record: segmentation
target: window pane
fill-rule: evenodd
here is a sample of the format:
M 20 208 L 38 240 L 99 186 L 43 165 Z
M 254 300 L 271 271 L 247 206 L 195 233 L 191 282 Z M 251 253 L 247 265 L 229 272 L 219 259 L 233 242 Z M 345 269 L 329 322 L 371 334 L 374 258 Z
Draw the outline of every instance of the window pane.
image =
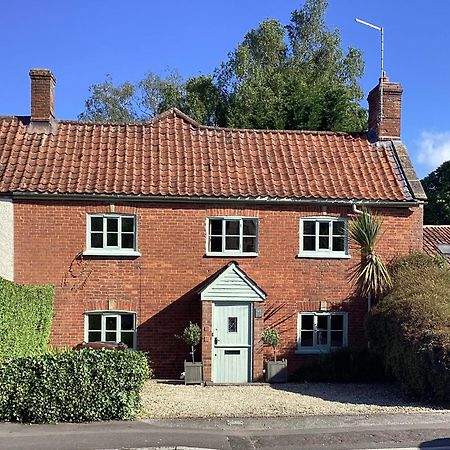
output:
M 319 235 L 328 235 L 329 233 L 329 222 L 319 222 Z
M 109 342 L 116 342 L 117 336 L 116 332 L 106 332 L 106 341 Z
M 221 235 L 222 233 L 222 219 L 210 219 L 209 223 L 210 225 L 210 235 Z
M 317 317 L 317 345 L 322 346 L 327 345 L 328 343 L 328 316 L 320 315 L 318 316 Z
M 328 338 L 327 331 L 319 330 L 317 332 L 317 345 L 328 345 Z
M 211 237 L 210 240 L 210 251 L 213 252 L 222 252 L 222 238 L 220 237 Z
M 117 232 L 118 230 L 118 218 L 107 218 L 107 231 L 110 232 Z
M 133 343 L 134 333 L 132 332 L 122 332 L 121 334 L 120 341 L 127 345 L 129 348 L 133 348 Z
M 88 342 L 97 342 L 101 341 L 101 332 L 89 332 L 88 335 Z
M 102 231 L 103 229 L 103 218 L 101 217 L 91 217 L 91 231 Z
M 132 314 L 122 314 L 121 317 L 121 329 L 124 330 L 133 330 L 134 328 L 134 315 Z
M 122 232 L 133 232 L 134 230 L 134 218 L 122 218 Z
M 337 221 L 333 222 L 333 235 L 344 235 L 344 222 L 340 221 Z
M 329 237 L 319 237 L 319 249 L 329 249 Z
M 256 236 L 256 228 L 257 230 L 256 220 L 250 219 L 244 219 L 243 222 L 243 234 L 245 235 Z
M 304 235 L 315 235 L 315 221 L 303 221 L 303 231 Z
M 327 330 L 328 326 L 328 316 L 324 315 L 319 315 L 321 316 L 317 316 L 317 329 L 320 330 Z
M 117 317 L 113 317 L 109 316 L 110 317 L 106 317 L 106 330 L 116 330 L 117 328 Z
M 301 318 L 301 329 L 304 330 L 313 330 L 314 316 L 310 315 L 302 315 Z
M 125 233 L 127 234 L 122 234 L 122 248 L 133 249 L 134 247 L 134 235 L 130 233 Z
M 101 330 L 101 315 L 97 314 L 93 314 L 88 316 L 88 329 L 91 330 Z
M 332 250 L 335 251 L 344 251 L 344 237 L 333 237 L 333 246 Z
M 256 237 L 244 237 L 243 240 L 243 252 L 256 252 Z
M 239 237 L 227 237 L 226 240 L 226 250 L 239 250 Z
M 107 246 L 118 246 L 118 234 L 116 233 L 107 233 Z
M 343 331 L 332 331 L 331 334 L 331 346 L 334 347 L 342 347 L 343 345 Z
M 313 236 L 305 236 L 303 239 L 303 250 L 306 251 L 314 251 L 315 249 L 315 237 Z
M 301 347 L 309 347 L 313 346 L 313 331 L 302 331 L 301 334 L 301 341 L 300 343 Z
M 226 221 L 226 235 L 232 235 L 234 236 L 239 235 L 239 231 L 240 225 L 239 221 L 234 220 L 232 221 Z
M 103 234 L 101 233 L 91 233 L 91 242 L 90 244 L 91 248 L 103 248 Z
M 238 318 L 236 317 L 228 317 L 228 332 L 232 333 L 236 333 L 238 329 Z
M 343 316 L 341 315 L 332 315 L 331 318 L 331 330 L 343 330 Z

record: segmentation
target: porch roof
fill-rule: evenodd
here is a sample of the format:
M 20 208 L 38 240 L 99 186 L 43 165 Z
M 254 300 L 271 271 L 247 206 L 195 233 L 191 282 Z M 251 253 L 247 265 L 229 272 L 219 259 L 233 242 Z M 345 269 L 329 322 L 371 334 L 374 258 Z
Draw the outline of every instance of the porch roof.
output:
M 266 294 L 241 268 L 240 270 L 238 263 L 233 261 L 229 263 L 221 269 L 200 286 L 198 292 L 202 301 L 225 301 L 236 302 L 240 301 L 251 302 L 259 302 L 265 300 Z

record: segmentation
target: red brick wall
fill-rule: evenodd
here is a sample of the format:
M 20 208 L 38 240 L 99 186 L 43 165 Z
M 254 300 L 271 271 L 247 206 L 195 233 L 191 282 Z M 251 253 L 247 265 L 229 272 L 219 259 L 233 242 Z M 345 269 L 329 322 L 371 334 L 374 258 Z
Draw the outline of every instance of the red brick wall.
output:
M 158 377 L 176 377 L 183 369 L 183 360 L 189 356 L 187 345 L 175 338 L 191 320 L 201 323 L 202 311 L 195 289 L 202 281 L 229 262 L 231 258 L 205 257 L 205 218 L 217 215 L 251 216 L 259 218 L 259 256 L 255 258 L 235 258 L 243 269 L 268 294 L 264 306 L 267 325 L 277 325 L 283 337 L 280 357 L 289 357 L 291 367 L 303 357 L 294 354 L 297 336 L 297 312 L 302 311 L 318 311 L 321 301 L 328 301 L 331 309 L 349 311 L 349 345 L 364 342 L 363 322 L 367 306 L 365 301 L 353 298 L 348 276 L 360 257 L 356 248 L 351 249 L 352 259 L 298 259 L 299 216 L 322 215 L 322 207 L 287 207 L 261 206 L 257 208 L 225 208 L 206 205 L 173 204 L 169 205 L 139 203 L 110 205 L 84 202 L 35 202 L 22 201 L 15 204 L 15 276 L 18 283 L 53 283 L 56 287 L 56 310 L 51 339 L 55 346 L 71 346 L 83 340 L 83 312 L 91 310 L 128 310 L 136 312 L 138 323 L 138 347 L 149 352 Z M 137 215 L 139 258 L 119 258 L 87 257 L 81 260 L 76 257 L 85 249 L 86 229 L 86 212 L 129 212 Z M 422 247 L 422 209 L 399 208 L 379 210 L 384 216 L 383 234 L 378 248 L 386 260 Z M 351 207 L 328 208 L 325 214 L 343 216 L 351 215 Z M 254 368 L 255 375 L 260 375 L 262 364 L 259 359 Z

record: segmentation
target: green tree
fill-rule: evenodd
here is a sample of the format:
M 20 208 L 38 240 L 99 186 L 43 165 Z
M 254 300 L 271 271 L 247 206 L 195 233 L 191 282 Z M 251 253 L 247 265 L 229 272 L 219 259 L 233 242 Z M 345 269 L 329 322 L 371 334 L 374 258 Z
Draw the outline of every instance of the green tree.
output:
M 108 78 L 105 83 L 93 86 L 81 119 L 107 121 L 122 115 L 124 120 L 145 120 L 171 107 L 177 107 L 201 123 L 229 127 L 273 129 L 297 129 L 359 131 L 365 129 L 366 113 L 359 103 L 362 97 L 359 81 L 364 68 L 361 52 L 352 48 L 344 52 L 338 30 L 329 31 L 325 22 L 325 14 L 328 4 L 326 0 L 307 0 L 301 9 L 293 11 L 290 23 L 286 26 L 273 19 L 264 20 L 256 29 L 250 30 L 234 51 L 230 52 L 227 59 L 210 75 L 202 75 L 184 80 L 174 72 L 162 77 L 152 73 L 136 84 L 128 83 L 118 87 L 117 93 Z M 123 94 L 124 89 L 129 96 L 115 98 L 114 94 Z
M 450 161 L 445 162 L 438 168 L 432 172 L 422 180 L 422 184 L 428 199 L 428 203 L 425 207 L 424 216 L 424 224 L 441 225 L 450 225 Z

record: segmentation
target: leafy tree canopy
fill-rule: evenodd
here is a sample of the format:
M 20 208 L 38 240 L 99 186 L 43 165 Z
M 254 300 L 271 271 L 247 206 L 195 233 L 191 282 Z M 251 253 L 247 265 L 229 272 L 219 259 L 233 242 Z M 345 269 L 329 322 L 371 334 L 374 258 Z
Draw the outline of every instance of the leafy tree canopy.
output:
M 424 224 L 443 225 L 450 225 L 450 161 L 446 161 L 438 168 L 432 172 L 421 181 L 428 198 L 428 203 L 425 207 L 424 216 Z
M 361 51 L 351 48 L 346 52 L 342 49 L 339 30 L 328 30 L 325 21 L 325 14 L 328 4 L 326 0 L 306 0 L 302 8 L 292 12 L 290 23 L 286 26 L 273 19 L 268 19 L 246 34 L 243 40 L 224 62 L 211 74 L 184 79 L 174 71 L 162 77 L 150 72 L 142 81 L 115 86 L 109 76 L 103 83 L 91 85 L 91 95 L 86 102 L 85 110 L 78 118 L 87 121 L 144 121 L 172 107 L 177 107 L 202 124 L 228 127 L 251 128 L 329 130 L 359 131 L 365 129 L 366 113 L 359 103 L 363 94 L 358 83 L 364 69 Z

